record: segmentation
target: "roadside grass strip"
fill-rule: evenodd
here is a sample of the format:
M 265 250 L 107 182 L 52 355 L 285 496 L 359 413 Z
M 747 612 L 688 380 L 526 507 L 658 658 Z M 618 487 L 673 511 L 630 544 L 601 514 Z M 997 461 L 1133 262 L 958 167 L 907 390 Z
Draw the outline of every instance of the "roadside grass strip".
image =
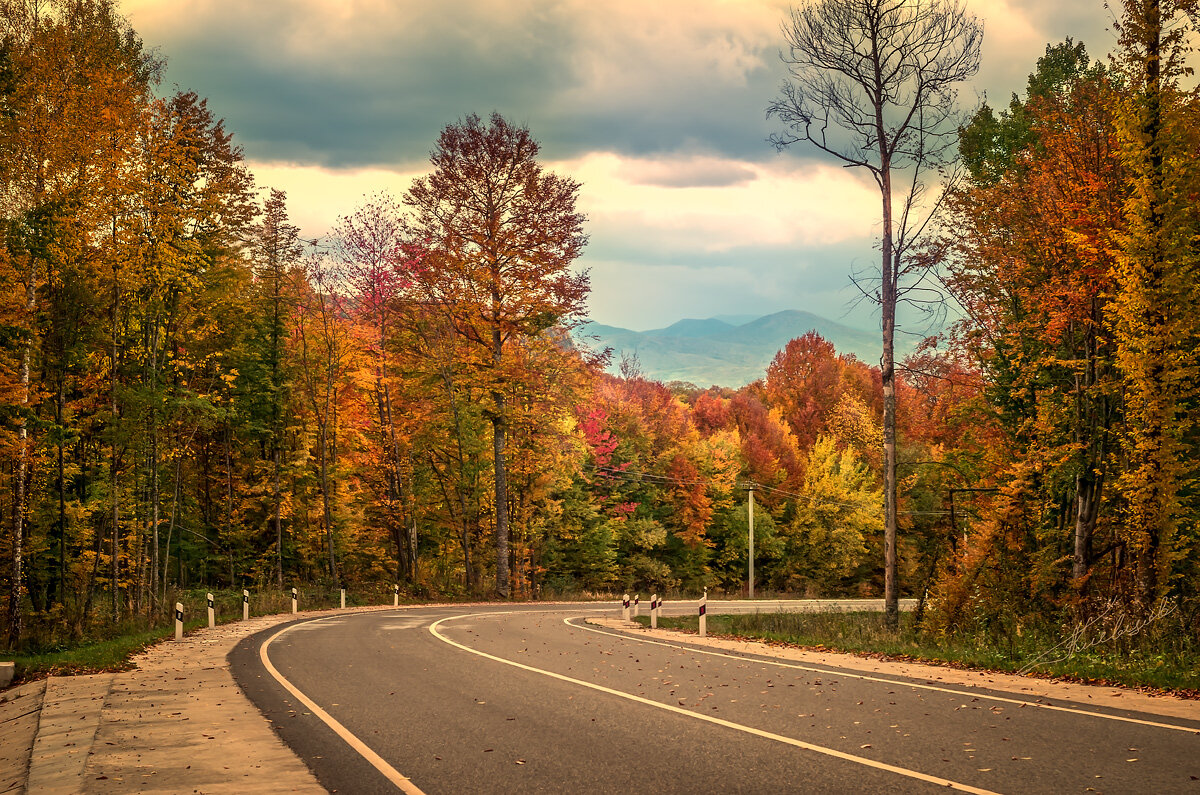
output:
M 454 641 L 440 632 L 440 626 L 449 621 L 460 619 L 503 615 L 507 613 L 490 612 L 450 616 L 439 620 L 430 625 L 429 630 L 439 640 L 462 650 L 490 660 L 652 707 L 831 757 L 921 781 L 979 795 L 997 795 L 993 791 L 974 787 L 966 784 L 873 760 L 758 729 L 645 698 L 489 654 Z M 604 633 L 622 637 L 614 633 Z M 568 624 L 576 629 L 577 625 Z
M 721 652 L 709 651 L 658 640 L 637 637 L 627 633 L 594 627 L 576 623 L 581 617 L 563 619 L 564 623 L 573 628 L 625 639 L 636 642 L 661 646 L 698 654 L 759 662 L 763 664 L 821 674 L 832 674 L 842 677 L 983 699 L 1024 707 L 1032 707 L 1177 731 L 1200 735 L 1200 728 L 1160 722 L 1045 703 L 994 695 L 984 692 L 957 689 L 866 674 L 858 674 L 839 669 L 825 668 Z

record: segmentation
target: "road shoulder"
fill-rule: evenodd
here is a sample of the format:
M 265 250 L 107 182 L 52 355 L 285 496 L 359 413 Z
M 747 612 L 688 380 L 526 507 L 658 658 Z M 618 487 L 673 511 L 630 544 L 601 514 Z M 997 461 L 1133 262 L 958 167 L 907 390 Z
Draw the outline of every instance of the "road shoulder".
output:
M 1053 699 L 1091 706 L 1133 711 L 1200 722 L 1200 702 L 1167 695 L 1146 693 L 1131 689 L 1075 683 L 995 672 L 959 669 L 933 664 L 887 661 L 850 654 L 812 651 L 762 642 L 716 637 L 701 638 L 697 635 L 671 630 L 645 628 L 635 622 L 612 618 L 589 617 L 586 622 L 600 627 L 619 630 L 638 637 L 707 648 L 712 650 L 771 657 L 794 663 L 817 665 L 883 676 L 912 678 L 931 684 L 1005 692 L 1027 700 Z
M 46 681 L 35 681 L 15 687 L 0 693 L 0 795 L 26 792 L 26 780 L 38 727 L 41 708 L 46 685 Z
M 51 678 L 4 691 L 0 710 L 0 795 L 23 792 L 150 793 L 202 792 L 207 793 L 326 792 L 306 765 L 281 741 L 268 722 L 234 682 L 226 657 L 241 639 L 299 618 L 394 608 L 372 607 L 264 616 L 194 631 L 179 641 L 164 641 L 133 657 L 136 669 L 123 673 Z

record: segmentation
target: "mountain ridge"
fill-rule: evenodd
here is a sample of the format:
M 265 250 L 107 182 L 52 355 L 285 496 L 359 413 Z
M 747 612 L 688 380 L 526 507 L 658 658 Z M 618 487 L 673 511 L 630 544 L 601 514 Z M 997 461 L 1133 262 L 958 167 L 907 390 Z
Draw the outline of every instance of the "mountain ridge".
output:
M 636 355 L 644 376 L 656 380 L 689 382 L 701 387 L 713 385 L 738 388 L 763 377 L 774 356 L 791 340 L 813 330 L 832 343 L 839 354 L 850 354 L 870 364 L 878 359 L 881 345 L 878 334 L 853 328 L 802 310 L 784 310 L 739 324 L 727 321 L 743 319 L 739 316 L 707 319 L 685 318 L 664 328 L 639 332 L 592 322 L 585 323 L 575 333 L 576 340 L 594 349 L 612 348 L 613 357 L 609 370 L 616 373 L 623 356 Z

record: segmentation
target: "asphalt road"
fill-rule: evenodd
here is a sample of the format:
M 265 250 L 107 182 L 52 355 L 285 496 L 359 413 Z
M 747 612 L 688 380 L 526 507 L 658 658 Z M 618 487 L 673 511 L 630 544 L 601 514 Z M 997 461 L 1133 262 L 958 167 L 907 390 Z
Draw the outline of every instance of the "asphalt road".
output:
M 641 639 L 586 625 L 583 616 L 616 614 L 612 608 L 574 605 L 421 608 L 302 620 L 246 639 L 229 655 L 234 678 L 329 790 L 338 792 L 515 793 L 631 793 L 928 792 L 946 788 L 990 792 L 1200 793 L 1200 723 L 1048 700 L 1025 706 L 1019 696 L 727 653 Z M 724 609 L 710 602 L 710 614 Z

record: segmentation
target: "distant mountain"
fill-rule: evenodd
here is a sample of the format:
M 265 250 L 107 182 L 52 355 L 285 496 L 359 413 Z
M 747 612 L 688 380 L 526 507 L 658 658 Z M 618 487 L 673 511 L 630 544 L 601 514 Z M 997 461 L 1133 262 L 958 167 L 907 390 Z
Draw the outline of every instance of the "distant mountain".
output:
M 623 355 L 636 355 L 646 377 L 665 382 L 684 381 L 704 387 L 711 385 L 739 387 L 764 376 L 767 367 L 777 353 L 791 340 L 813 330 L 832 343 L 839 353 L 849 353 L 870 364 L 878 363 L 881 345 L 878 333 L 861 331 L 801 310 L 787 310 L 755 319 L 751 316 L 726 316 L 704 319 L 684 319 L 665 328 L 641 332 L 593 323 L 586 323 L 574 334 L 579 341 L 594 349 L 613 348 L 612 372 L 616 372 Z
M 735 326 L 714 318 L 701 320 L 693 319 L 683 319 L 664 329 L 645 332 L 642 334 L 664 337 L 709 337 L 719 335 L 734 330 Z

